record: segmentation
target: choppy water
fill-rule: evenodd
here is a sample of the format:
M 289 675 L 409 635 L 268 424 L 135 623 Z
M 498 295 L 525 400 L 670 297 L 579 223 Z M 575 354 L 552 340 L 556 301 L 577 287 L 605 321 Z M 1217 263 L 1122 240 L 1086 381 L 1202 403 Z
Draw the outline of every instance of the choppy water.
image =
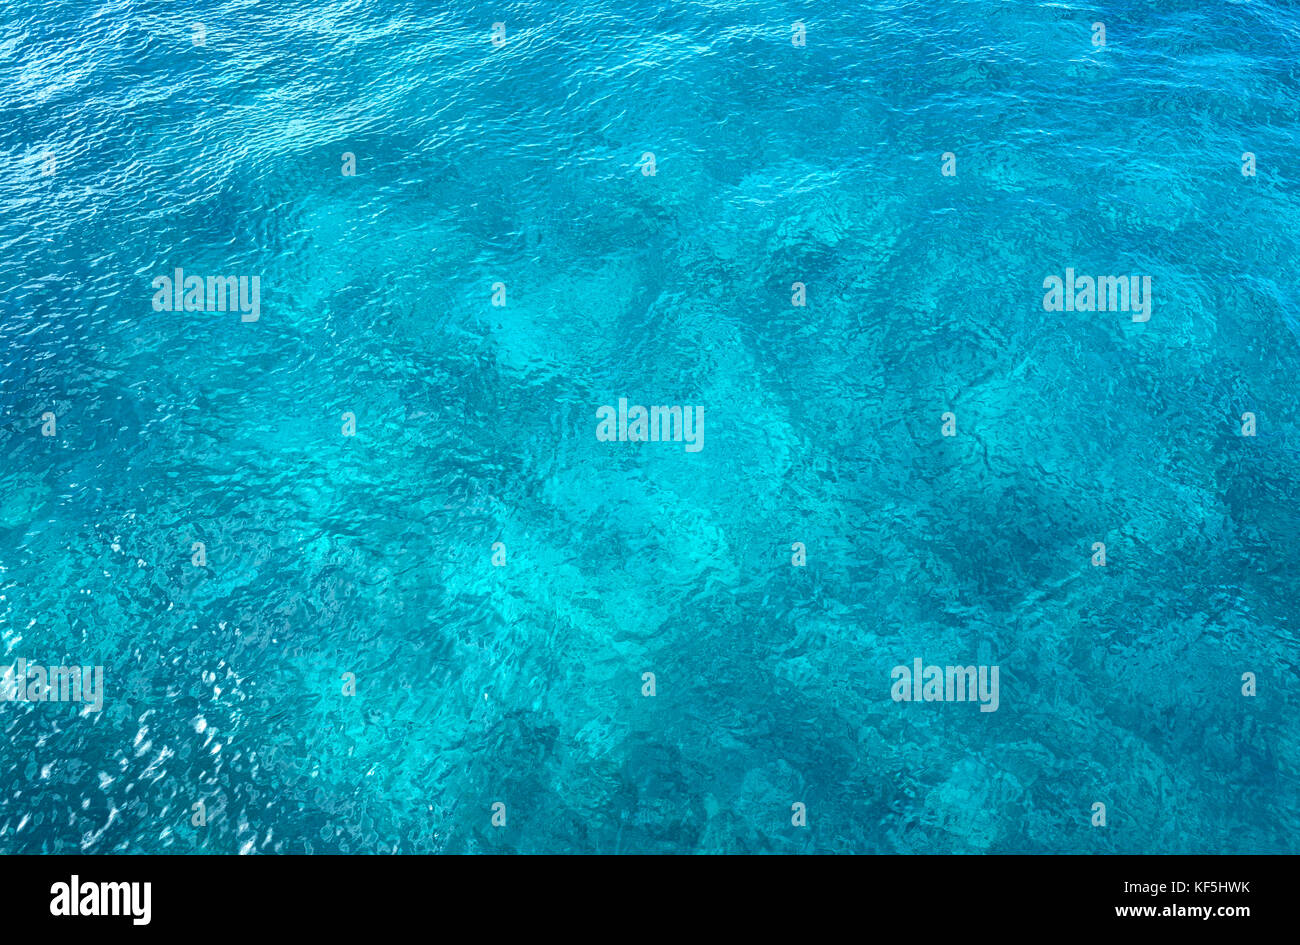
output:
M 1296 695 L 1300 478 L 1297 474 L 1300 15 L 1285 3 L 679 3 L 159 2 L 8 2 L 0 11 L 0 621 L 4 662 L 103 664 L 107 696 L 98 715 L 67 704 L 0 703 L 0 851 L 237 852 L 480 851 L 1259 852 L 1299 850 Z M 618 399 L 705 407 L 705 448 L 597 441 L 595 410 Z M 1000 707 L 892 701 L 889 672 L 914 660 L 1000 666 Z M 1152 317 L 1043 310 L 1043 279 L 1065 272 L 1152 276 Z M 260 314 L 154 311 L 152 279 L 174 271 L 261 277 Z M 1242 413 L 1257 415 L 1257 437 L 1240 436 Z M 1107 804 L 1106 828 L 1089 825 L 1094 802 Z

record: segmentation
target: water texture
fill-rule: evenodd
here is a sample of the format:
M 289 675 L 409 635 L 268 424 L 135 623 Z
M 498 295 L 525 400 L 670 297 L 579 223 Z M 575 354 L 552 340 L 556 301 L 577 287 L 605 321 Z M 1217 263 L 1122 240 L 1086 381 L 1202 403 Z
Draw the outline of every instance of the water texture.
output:
M 104 666 L 104 705 L 0 702 L 0 852 L 598 852 L 1133 853 L 1300 852 L 1298 650 L 1300 289 L 1300 12 L 1281 2 L 562 2 L 6 0 L 0 15 L 0 660 Z M 598 440 L 597 408 L 628 402 L 704 407 L 704 447 Z M 925 662 L 1000 667 L 1000 704 L 893 701 L 891 668 Z M 1044 310 L 1044 278 L 1077 273 L 1151 276 L 1152 314 Z M 155 310 L 153 279 L 185 272 L 260 277 L 260 313 Z

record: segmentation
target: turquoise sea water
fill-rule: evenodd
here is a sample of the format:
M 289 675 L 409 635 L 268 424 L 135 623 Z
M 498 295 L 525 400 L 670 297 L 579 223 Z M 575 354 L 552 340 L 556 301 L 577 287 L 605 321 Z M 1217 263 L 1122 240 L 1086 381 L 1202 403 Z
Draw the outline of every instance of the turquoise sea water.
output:
M 1298 852 L 1299 421 L 1300 13 L 1284 3 L 806 3 L 64 2 L 9 0 L 0 12 L 0 636 L 3 661 L 104 666 L 104 706 L 0 702 L 0 852 Z M 596 408 L 629 402 L 705 407 L 704 449 L 597 440 Z M 892 700 L 891 668 L 926 663 L 1000 666 L 1000 708 Z M 176 270 L 260 277 L 260 314 L 154 310 L 152 279 Z M 1045 311 L 1043 280 L 1078 273 L 1152 276 L 1151 320 L 1114 312 Z

